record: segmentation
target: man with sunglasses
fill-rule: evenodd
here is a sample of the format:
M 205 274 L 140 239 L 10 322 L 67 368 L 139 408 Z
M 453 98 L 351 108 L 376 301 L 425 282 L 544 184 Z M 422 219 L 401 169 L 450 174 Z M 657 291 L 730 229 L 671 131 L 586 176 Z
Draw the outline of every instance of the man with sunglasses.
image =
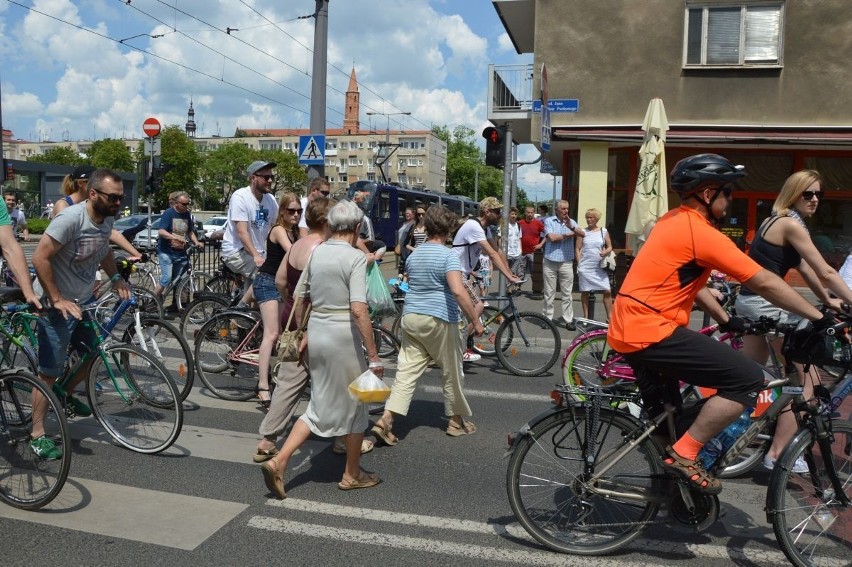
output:
M 561 199 L 555 206 L 555 215 L 544 220 L 544 253 L 542 270 L 543 274 L 543 315 L 551 320 L 558 326 L 562 326 L 571 331 L 575 330 L 573 307 L 574 266 L 575 254 L 575 236 L 585 237 L 585 231 L 579 227 L 578 223 L 569 217 L 569 203 Z M 554 308 L 557 280 L 561 290 L 562 316 L 554 319 Z
M 320 196 L 328 197 L 330 194 L 330 183 L 325 177 L 316 177 L 311 180 L 308 189 L 307 196 L 301 199 L 301 206 L 303 210 L 307 210 L 308 203 Z M 306 215 L 302 214 L 298 224 L 299 232 L 299 237 L 302 238 L 308 235 L 309 231 L 306 220 Z
M 763 268 L 736 247 L 735 243 L 716 228 L 715 223 L 724 217 L 731 201 L 732 183 L 745 176 L 745 169 L 717 154 L 700 154 L 680 160 L 671 171 L 670 188 L 681 196 L 681 205 L 661 217 L 634 261 L 620 289 L 613 308 L 607 340 L 613 349 L 623 354 L 636 371 L 637 382 L 650 415 L 660 415 L 664 402 L 679 403 L 678 379 L 697 386 L 715 388 L 718 394 L 708 399 L 687 432 L 666 448 L 665 466 L 688 481 L 693 488 L 706 494 L 718 494 L 722 489 L 720 481 L 705 470 L 697 458 L 704 444 L 740 416 L 747 407 L 754 406 L 766 375 L 762 366 L 716 340 L 687 328 L 693 303 L 697 303 L 727 330 L 744 330 L 743 320 L 727 315 L 705 285 L 712 269 L 726 273 L 776 305 L 818 323 L 815 327 L 825 327 L 832 322 L 775 274 Z
M 38 361 L 40 377 L 51 386 L 64 369 L 69 343 L 79 352 L 84 352 L 96 342 L 90 328 L 76 325 L 84 316 L 80 306 L 92 299 L 96 273 L 99 267 L 112 279 L 114 287 L 122 299 L 130 298 L 129 285 L 117 275 L 117 268 L 109 243 L 114 220 L 124 197 L 124 187 L 122 177 L 112 170 L 102 168 L 93 171 L 88 184 L 88 199 L 61 210 L 48 226 L 31 259 L 47 301 L 42 300 L 48 308 L 38 320 Z M 89 372 L 90 364 L 80 369 L 67 387 L 67 404 L 78 416 L 91 416 L 91 409 L 80 400 L 71 396 L 76 386 Z M 43 432 L 34 425 L 31 447 L 38 454 L 51 454 L 50 439 L 38 441 Z M 34 417 L 33 424 L 42 422 Z
M 272 194 L 275 177 L 271 170 L 276 167 L 277 163 L 258 160 L 248 166 L 249 186 L 239 189 L 232 194 L 229 203 L 226 226 L 221 248 L 222 260 L 233 271 L 245 277 L 243 304 L 248 304 L 251 299 L 250 285 L 256 271 L 264 263 L 266 256 L 266 240 L 271 227 L 271 222 L 278 217 L 278 205 Z
M 188 193 L 184 191 L 176 191 L 170 195 L 170 202 L 172 206 L 165 211 L 160 219 L 157 250 L 160 268 L 160 279 L 154 290 L 155 294 L 159 296 L 168 284 L 179 277 L 186 268 L 188 262 L 187 253 L 187 247 L 189 243 L 199 248 L 203 246 L 198 240 L 194 230 L 194 220 L 191 214 L 191 199 Z M 171 312 L 177 310 L 177 301 L 173 302 L 168 308 Z

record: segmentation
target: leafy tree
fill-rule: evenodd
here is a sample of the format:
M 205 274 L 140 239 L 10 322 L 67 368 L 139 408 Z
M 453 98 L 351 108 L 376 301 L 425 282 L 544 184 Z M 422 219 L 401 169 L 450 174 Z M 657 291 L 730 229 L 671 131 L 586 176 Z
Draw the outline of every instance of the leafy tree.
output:
M 194 199 L 198 197 L 200 192 L 196 186 L 201 163 L 201 159 L 194 142 L 187 137 L 182 127 L 177 125 L 169 125 L 160 133 L 162 155 L 161 160 L 163 164 L 171 165 L 171 169 L 166 173 L 159 189 L 154 196 L 154 208 L 165 209 L 168 205 L 168 194 L 177 190 L 187 191 Z
M 277 165 L 275 169 L 276 176 L 276 180 L 274 188 L 274 192 L 285 191 L 291 191 L 301 195 L 305 193 L 307 181 L 307 174 L 304 166 L 298 163 L 298 158 L 296 154 L 290 151 L 276 150 L 260 150 L 254 159 L 259 159 L 276 163 Z
M 38 155 L 31 156 L 29 161 L 51 164 L 77 166 L 88 162 L 87 160 L 73 148 L 66 146 L 55 146 Z
M 247 184 L 246 168 L 253 160 L 253 151 L 242 143 L 230 142 L 221 145 L 205 154 L 200 169 L 201 203 L 204 210 L 223 209 L 233 191 Z
M 123 141 L 115 139 L 104 139 L 93 142 L 89 154 L 89 159 L 92 165 L 96 167 L 104 167 L 123 172 L 129 172 L 135 169 L 133 157 Z

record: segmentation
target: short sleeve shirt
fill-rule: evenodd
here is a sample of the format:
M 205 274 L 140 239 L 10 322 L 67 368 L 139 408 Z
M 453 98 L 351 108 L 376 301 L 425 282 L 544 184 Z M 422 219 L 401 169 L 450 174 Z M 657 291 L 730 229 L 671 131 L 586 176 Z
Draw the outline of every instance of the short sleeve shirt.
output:
M 6 207 L 0 207 L 0 226 L 7 226 L 12 224 L 8 211 Z
M 716 229 L 700 213 L 689 207 L 682 206 L 669 212 L 661 218 L 632 264 L 614 303 L 607 341 L 617 352 L 628 353 L 642 350 L 669 337 L 677 327 L 687 325 L 696 294 L 705 286 L 711 270 L 716 269 L 741 282 L 749 280 L 763 268 L 738 249 L 732 240 Z
M 520 231 L 518 223 L 513 224 L 509 223 L 507 231 L 508 236 L 507 243 L 507 257 L 515 258 L 521 255 L 520 235 Z
M 578 226 L 576 222 L 569 217 L 568 221 L 564 223 L 555 216 L 547 218 L 544 222 L 544 229 L 545 235 L 550 234 L 561 234 L 569 237 L 553 242 L 548 239 L 545 240 L 544 251 L 544 258 L 553 262 L 564 262 L 573 261 L 575 256 L 575 243 L 573 230 Z
M 406 295 L 403 314 L 414 313 L 431 316 L 450 323 L 458 323 L 460 319 L 458 303 L 447 282 L 447 274 L 452 271 L 461 272 L 462 268 L 458 255 L 451 250 L 440 244 L 432 242 L 425 242 L 414 250 L 408 258 L 406 268 L 409 278 L 409 290 Z
M 278 215 L 278 206 L 272 194 L 264 194 L 259 202 L 256 198 L 249 187 L 244 187 L 234 192 L 230 199 L 228 211 L 228 220 L 222 244 L 222 256 L 227 257 L 243 249 L 243 244 L 237 233 L 236 222 L 242 221 L 248 223 L 248 231 L 255 249 L 265 258 L 266 250 L 266 239 L 269 232 Z
M 52 256 L 50 261 L 56 286 L 64 298 L 76 301 L 86 301 L 91 298 L 95 280 L 95 275 L 101 261 L 109 252 L 109 239 L 112 230 L 114 217 L 107 217 L 102 224 L 95 224 L 88 215 L 87 202 L 82 202 L 64 209 L 48 224 L 45 234 L 63 246 Z
M 473 272 L 479 261 L 479 257 L 482 249 L 481 242 L 486 240 L 486 234 L 481 224 L 478 219 L 468 219 L 457 232 L 453 242 L 453 248 L 460 260 L 463 276 L 468 276 Z
M 177 236 L 182 236 L 185 242 L 190 242 L 190 233 L 194 224 L 191 214 L 188 211 L 180 213 L 176 211 L 173 207 L 169 207 L 163 214 L 160 220 L 160 228 Z M 173 257 L 182 257 L 186 255 L 186 248 L 174 248 L 172 245 L 172 240 L 159 236 L 158 241 L 158 252 L 166 254 Z
M 533 254 L 534 248 L 541 240 L 542 235 L 544 231 L 544 225 L 542 221 L 537 219 L 527 222 L 525 218 L 518 222 L 521 234 L 521 246 L 522 254 Z

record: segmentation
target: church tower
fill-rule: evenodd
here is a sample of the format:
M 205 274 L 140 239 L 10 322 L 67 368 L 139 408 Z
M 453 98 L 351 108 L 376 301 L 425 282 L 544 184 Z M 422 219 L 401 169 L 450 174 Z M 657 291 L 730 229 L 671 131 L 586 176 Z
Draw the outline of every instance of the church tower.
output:
M 196 134 L 195 112 L 193 107 L 192 98 L 190 104 L 188 111 L 188 118 L 185 127 L 185 132 L 188 138 L 193 138 L 197 135 Z
M 355 70 L 353 66 L 350 76 L 349 85 L 346 94 L 346 99 L 343 126 L 344 134 L 358 134 L 360 127 L 359 114 L 360 110 L 359 93 Z

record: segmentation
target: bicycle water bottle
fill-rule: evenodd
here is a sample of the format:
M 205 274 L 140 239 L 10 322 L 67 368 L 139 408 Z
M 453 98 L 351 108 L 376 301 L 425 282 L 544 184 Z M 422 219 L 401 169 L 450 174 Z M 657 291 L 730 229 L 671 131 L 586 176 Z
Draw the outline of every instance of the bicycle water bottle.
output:
M 699 461 L 705 470 L 710 470 L 714 463 L 734 444 L 738 437 L 744 433 L 750 425 L 751 419 L 752 408 L 747 408 L 737 419 L 705 444 L 698 456 Z

